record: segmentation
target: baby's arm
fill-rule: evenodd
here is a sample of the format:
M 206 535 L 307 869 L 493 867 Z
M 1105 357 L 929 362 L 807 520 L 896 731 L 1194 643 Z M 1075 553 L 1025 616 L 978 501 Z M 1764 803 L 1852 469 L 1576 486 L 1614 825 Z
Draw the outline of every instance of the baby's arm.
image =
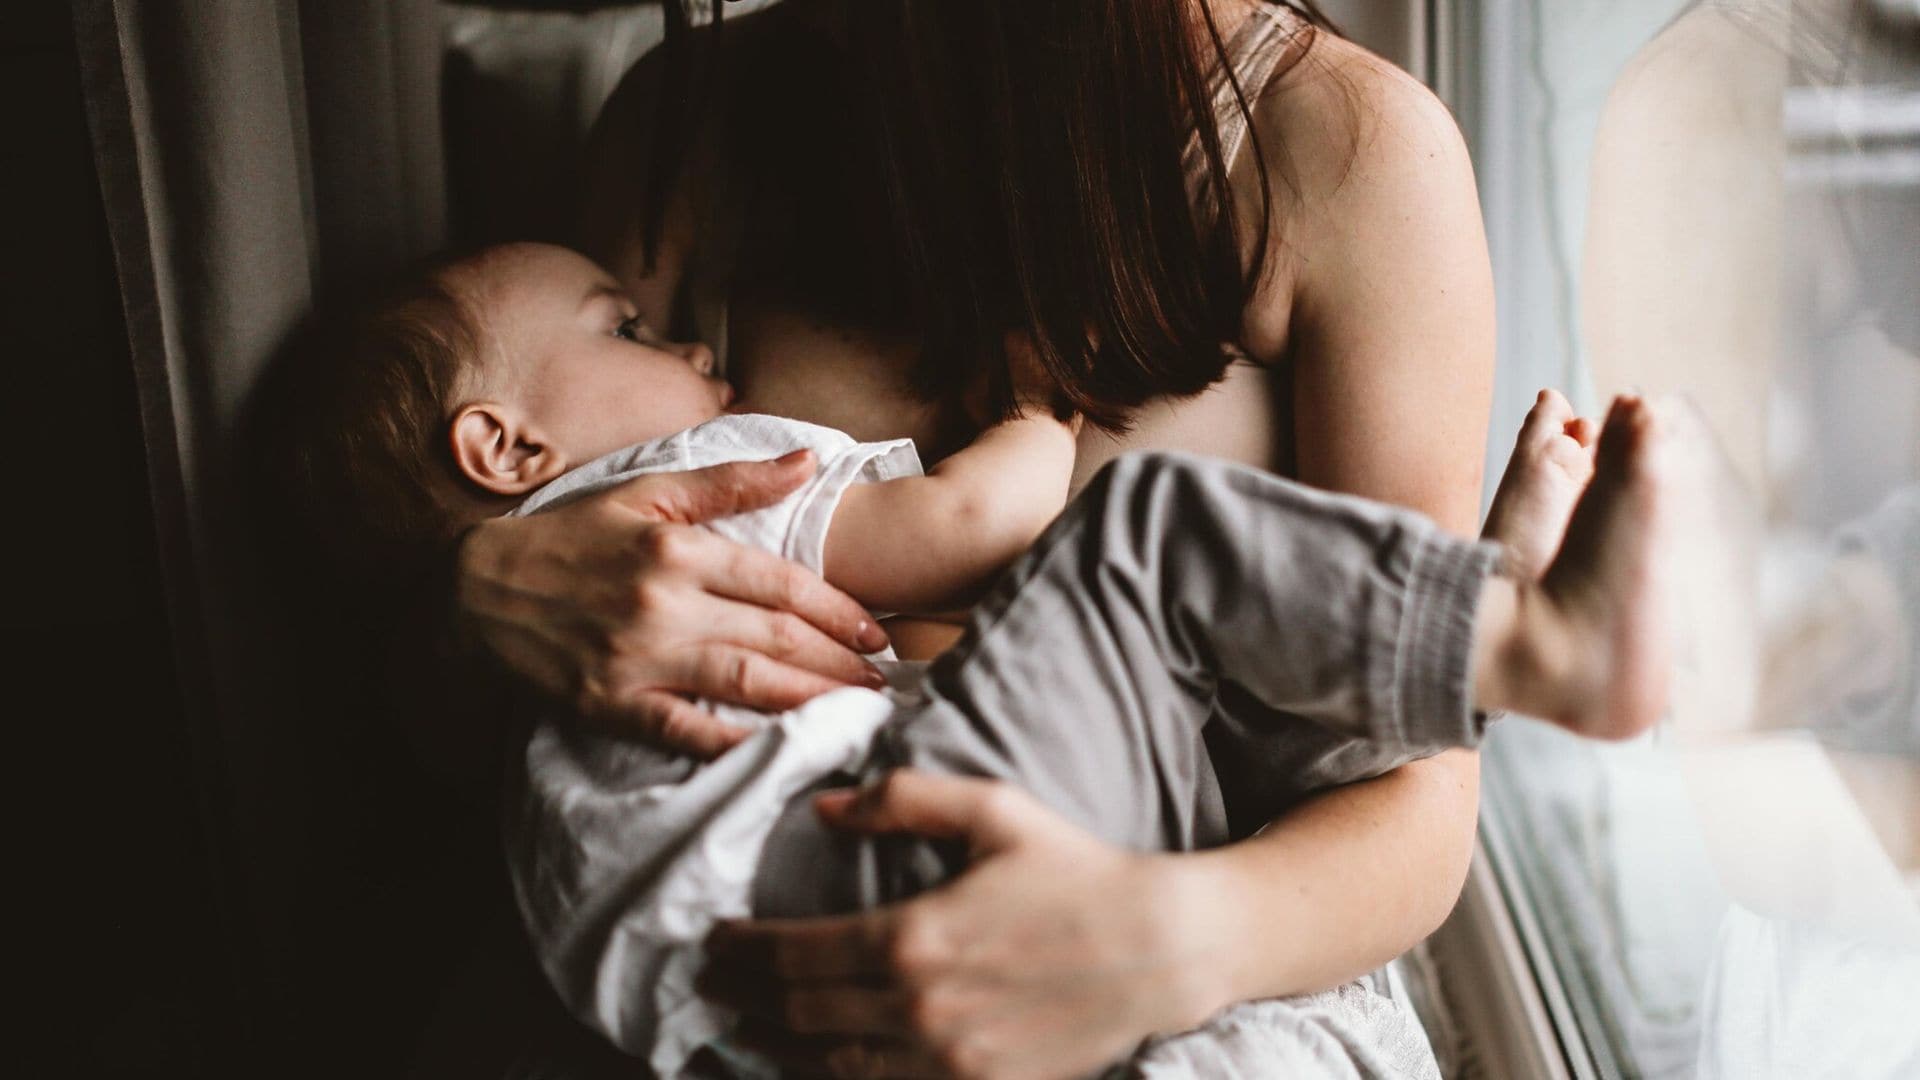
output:
M 923 476 L 851 486 L 835 511 L 825 543 L 824 576 L 831 583 L 876 610 L 918 612 L 949 610 L 969 605 L 997 574 L 1027 549 L 1064 506 L 1076 449 L 1073 425 L 1057 420 L 1041 407 L 994 426 Z

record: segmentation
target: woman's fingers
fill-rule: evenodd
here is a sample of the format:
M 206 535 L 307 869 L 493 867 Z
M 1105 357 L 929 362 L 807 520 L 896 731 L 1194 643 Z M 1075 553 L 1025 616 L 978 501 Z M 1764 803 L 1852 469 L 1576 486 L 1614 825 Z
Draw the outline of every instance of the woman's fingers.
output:
M 966 840 L 976 857 L 1020 838 L 1031 829 L 1044 827 L 1045 821 L 1030 812 L 1037 804 L 1024 791 L 999 781 L 934 774 L 903 768 L 890 771 L 875 782 L 861 788 L 826 792 L 815 798 L 816 811 L 834 827 L 872 834 L 909 833 L 933 839 Z
M 796 1071 L 841 1075 L 915 1075 L 914 1068 L 949 1074 L 1044 1078 L 1094 1073 L 1150 1032 L 1184 1030 L 1219 1009 L 1227 989 L 1218 969 L 1232 948 L 1214 920 L 1185 917 L 1219 886 L 1202 865 L 1112 848 L 1023 792 L 994 782 L 900 771 L 869 791 L 826 797 L 821 810 L 830 822 L 868 830 L 964 839 L 975 850 L 970 867 L 956 879 L 898 904 L 843 918 L 722 924 L 709 939 L 710 974 L 701 991 L 739 1000 L 760 1025 L 783 1032 Z
M 637 734 L 648 743 L 705 760 L 717 757 L 750 736 L 753 732 L 724 722 L 679 696 L 666 691 L 641 691 L 629 700 L 616 701 L 594 711 L 587 718 L 614 735 L 627 736 Z
M 771 506 L 801 486 L 813 473 L 816 464 L 810 451 L 799 450 L 769 461 L 727 463 L 688 472 L 649 474 L 609 489 L 608 497 L 649 521 L 693 524 Z
M 719 601 L 704 621 L 713 640 L 743 648 L 845 685 L 864 685 L 876 689 L 886 684 L 883 674 L 871 663 L 797 615 L 730 601 Z
M 764 984 L 767 975 L 794 982 L 855 979 L 892 973 L 894 930 L 900 907 L 858 914 L 807 919 L 773 919 L 750 922 L 723 922 L 707 937 L 709 985 L 724 999 L 741 992 L 739 988 Z
M 776 712 L 796 708 L 819 695 L 844 687 L 847 683 L 769 657 L 765 654 L 727 643 L 709 642 L 694 648 L 671 685 L 695 695 L 763 711 Z
M 736 1035 L 742 1045 L 776 1063 L 786 1075 L 844 1080 L 944 1078 L 954 1074 L 930 1052 L 899 1041 L 869 1037 L 863 1038 L 800 1036 L 781 1031 L 769 1025 L 747 1021 Z
M 773 461 L 733 463 L 692 472 L 643 476 L 547 514 L 487 521 L 469 532 L 456 551 L 455 612 L 463 630 L 521 675 L 601 726 L 699 756 L 711 758 L 746 735 L 685 700 L 691 694 L 763 710 L 785 710 L 844 685 L 879 686 L 884 680 L 858 652 L 884 649 L 887 637 L 861 605 L 808 571 L 769 553 L 730 542 L 697 523 L 775 503 L 805 482 L 815 469 L 812 455 L 801 451 Z
M 715 594 L 763 608 L 796 615 L 837 642 L 863 652 L 874 652 L 887 647 L 887 637 L 869 613 L 856 601 L 806 569 L 760 549 L 726 543 L 722 558 L 704 561 L 698 582 Z
M 649 523 L 667 528 L 649 534 L 652 561 L 686 573 L 711 592 L 762 607 L 795 614 L 843 645 L 871 653 L 887 646 L 885 635 L 862 606 L 809 571 L 770 552 L 728 542 L 704 530 L 674 529 L 673 525 L 689 525 L 760 508 L 779 501 L 811 476 L 814 466 L 810 451 L 797 451 L 774 461 L 729 463 L 690 472 L 642 476 L 611 489 L 602 498 Z
M 879 988 L 844 982 L 786 985 L 761 981 L 751 986 L 713 987 L 713 994 L 746 1017 L 761 1019 L 790 1034 L 804 1036 L 841 1036 L 880 1033 L 904 1034 L 910 1030 L 910 999 L 904 992 L 891 988 Z

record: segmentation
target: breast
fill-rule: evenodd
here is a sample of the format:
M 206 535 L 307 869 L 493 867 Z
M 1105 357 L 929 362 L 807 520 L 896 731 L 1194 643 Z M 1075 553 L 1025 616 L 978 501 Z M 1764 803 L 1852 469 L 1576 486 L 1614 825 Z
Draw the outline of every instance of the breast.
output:
M 1135 450 L 1177 450 L 1228 459 L 1290 476 L 1293 470 L 1286 369 L 1236 360 L 1221 381 L 1196 396 L 1179 400 L 1161 399 L 1141 408 L 1134 429 L 1119 437 L 1091 428 L 1082 431 L 1071 488 L 1077 492 L 1103 465 L 1122 453 Z
M 861 441 L 912 438 L 930 465 L 940 455 L 943 411 L 916 396 L 906 376 L 916 346 L 911 342 L 831 326 L 801 311 L 762 303 L 736 304 L 730 320 L 728 374 L 739 392 L 735 410 L 768 412 L 842 429 Z M 1222 458 L 1289 475 L 1293 469 L 1285 368 L 1240 361 L 1231 364 L 1220 382 L 1192 398 L 1159 400 L 1142 407 L 1132 430 L 1118 437 L 1090 427 L 1082 433 L 1072 487 L 1077 492 L 1103 464 L 1130 450 L 1177 450 Z
M 911 437 L 929 457 L 940 444 L 942 409 L 918 398 L 906 377 L 915 349 L 914 343 L 834 326 L 794 308 L 762 302 L 736 302 L 729 318 L 727 374 L 738 392 L 734 410 L 767 412 L 837 428 L 864 442 Z

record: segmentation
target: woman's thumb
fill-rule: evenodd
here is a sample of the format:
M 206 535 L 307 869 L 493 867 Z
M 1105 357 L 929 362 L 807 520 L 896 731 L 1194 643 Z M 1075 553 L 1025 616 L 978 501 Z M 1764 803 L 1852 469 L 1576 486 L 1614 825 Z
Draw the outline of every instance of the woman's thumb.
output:
M 654 474 L 638 478 L 616 489 L 616 498 L 650 519 L 691 524 L 763 508 L 781 500 L 806 482 L 816 469 L 813 452 L 801 449 L 772 460 L 731 462 L 682 473 Z
M 933 774 L 906 768 L 893 770 L 863 788 L 825 792 L 815 798 L 815 809 L 830 826 L 865 833 L 908 833 L 932 839 L 965 840 L 977 851 L 994 846 L 1007 832 L 1019 833 L 1018 823 L 1006 820 L 1017 813 L 1024 794 L 998 781 Z

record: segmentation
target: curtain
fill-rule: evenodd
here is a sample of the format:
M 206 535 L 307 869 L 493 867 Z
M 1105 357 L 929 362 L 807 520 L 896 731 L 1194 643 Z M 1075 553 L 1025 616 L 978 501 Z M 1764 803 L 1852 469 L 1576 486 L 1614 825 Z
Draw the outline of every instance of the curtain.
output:
M 74 0 L 75 30 L 87 113 L 135 370 L 172 638 L 189 717 L 224 934 L 207 948 L 224 962 L 243 1014 L 215 1020 L 229 1073 L 279 1076 L 620 1074 L 623 1064 L 564 1015 L 527 956 L 498 855 L 492 775 L 503 756 L 479 710 L 499 703 L 492 681 L 450 706 L 469 680 L 398 696 L 384 669 L 417 670 L 417 653 L 380 653 L 393 634 L 373 616 L 300 585 L 298 551 L 270 546 L 245 469 L 260 410 L 248 408 L 279 348 L 315 303 L 452 241 L 531 235 L 526 207 L 552 201 L 564 217 L 565 159 L 625 67 L 659 37 L 658 6 L 553 0 L 444 4 L 429 0 Z M 444 156 L 450 138 L 471 159 L 451 199 Z M 155 978 L 155 973 L 102 972 L 105 993 L 118 978 Z M 165 882 L 129 882 L 128 904 Z M 458 236 L 449 236 L 449 204 L 464 208 Z M 519 158 L 555 166 L 551 178 Z
M 383 718 L 367 715 L 370 677 L 327 646 L 355 636 L 333 613 L 295 608 L 270 574 L 241 474 L 244 407 L 270 357 L 317 297 L 439 245 L 444 227 L 438 110 L 439 12 L 427 0 L 78 0 L 72 5 L 85 99 L 135 370 L 174 648 L 193 733 L 226 939 L 207 945 L 226 960 L 246 1015 L 219 1020 L 233 1059 L 264 1075 L 387 1074 L 415 1028 L 438 961 L 430 948 L 400 947 L 421 926 L 422 868 L 444 865 L 417 817 L 393 813 L 396 765 L 362 738 Z M 167 882 L 128 882 L 127 904 Z M 155 973 L 104 973 L 102 979 L 153 978 Z

